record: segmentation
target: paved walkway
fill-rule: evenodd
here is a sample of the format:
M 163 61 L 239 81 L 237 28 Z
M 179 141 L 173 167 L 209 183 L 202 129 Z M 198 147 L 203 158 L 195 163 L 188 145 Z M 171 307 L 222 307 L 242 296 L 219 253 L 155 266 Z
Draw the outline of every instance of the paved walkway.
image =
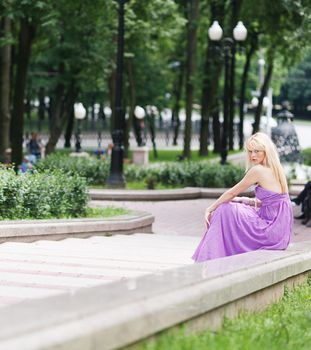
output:
M 136 202 L 130 201 L 93 201 L 91 205 L 100 206 L 108 206 L 110 205 L 149 212 L 155 216 L 155 221 L 153 225 L 154 232 L 158 234 L 193 236 L 201 237 L 204 231 L 204 225 L 203 221 L 205 209 L 215 200 L 212 199 L 197 199 L 193 200 L 188 200 L 166 201 L 157 202 L 143 201 Z M 301 220 L 295 220 L 293 236 L 292 241 L 296 242 L 301 241 L 311 240 L 311 228 L 301 225 Z M 293 208 L 296 215 L 298 214 L 298 208 Z

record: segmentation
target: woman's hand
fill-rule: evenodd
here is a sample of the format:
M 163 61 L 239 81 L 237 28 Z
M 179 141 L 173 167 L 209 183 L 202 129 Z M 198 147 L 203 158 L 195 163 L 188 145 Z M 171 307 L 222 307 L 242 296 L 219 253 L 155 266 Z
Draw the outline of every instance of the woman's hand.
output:
M 250 199 L 249 197 L 245 197 L 239 196 L 240 197 L 235 197 L 231 200 L 234 202 L 242 203 L 248 205 L 250 205 Z
M 210 225 L 210 221 L 212 213 L 212 212 L 207 209 L 205 213 L 205 223 L 206 229 L 208 229 Z

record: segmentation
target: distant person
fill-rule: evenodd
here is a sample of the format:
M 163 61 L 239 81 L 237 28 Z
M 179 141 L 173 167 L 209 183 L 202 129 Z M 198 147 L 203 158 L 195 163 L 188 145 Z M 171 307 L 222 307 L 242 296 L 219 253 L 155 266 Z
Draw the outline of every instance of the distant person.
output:
M 292 199 L 292 202 L 296 204 L 294 205 L 300 205 L 301 203 L 301 211 L 302 213 L 295 219 L 303 219 L 302 224 L 307 224 L 308 222 L 311 218 L 311 181 L 308 181 L 305 185 L 303 190 L 300 192 L 298 196 Z
M 37 160 L 41 158 L 42 147 L 43 148 L 41 141 L 38 137 L 38 135 L 36 132 L 32 132 L 31 135 L 31 137 L 27 145 L 28 153 L 36 157 L 36 161 Z
M 22 161 L 22 162 L 19 167 L 19 173 L 22 174 L 27 172 L 31 172 L 33 168 L 33 160 L 35 159 L 31 158 L 36 156 L 32 155 L 28 155 L 30 156 L 25 156 Z
M 206 209 L 205 218 L 207 230 L 195 252 L 192 258 L 197 262 L 209 260 L 256 250 L 285 250 L 289 244 L 293 223 L 293 214 L 292 205 L 289 197 L 287 183 L 284 171 L 281 165 L 275 145 L 267 135 L 259 132 L 253 135 L 246 141 L 245 146 L 247 154 L 247 171 L 243 179 L 233 187 L 224 193 L 211 205 Z M 254 199 L 246 197 L 235 197 L 252 185 L 256 185 L 255 192 L 256 196 Z

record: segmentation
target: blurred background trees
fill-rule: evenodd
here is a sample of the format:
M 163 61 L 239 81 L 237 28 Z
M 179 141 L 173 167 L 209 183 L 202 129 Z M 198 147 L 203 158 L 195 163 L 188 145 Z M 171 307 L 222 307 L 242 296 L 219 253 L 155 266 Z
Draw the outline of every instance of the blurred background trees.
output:
M 254 131 L 258 130 L 264 97 L 269 87 L 273 88 L 275 101 L 290 100 L 295 114 L 310 119 L 310 68 L 311 0 L 290 1 L 286 0 L 263 1 L 247 0 L 130 0 L 125 6 L 124 105 L 127 112 L 126 139 L 137 121 L 134 117 L 134 106 L 156 106 L 160 114 L 169 114 L 175 145 L 180 131 L 180 114 L 182 109 L 186 109 L 183 152 L 185 158 L 191 157 L 191 118 L 195 110 L 200 116 L 200 156 L 207 155 L 209 143 L 218 153 L 220 140 L 223 90 L 223 56 L 212 46 L 208 36 L 208 29 L 214 20 L 218 20 L 224 30 L 224 36 L 232 36 L 232 29 L 238 20 L 242 20 L 248 30 L 248 37 L 242 48 L 237 47 L 232 63 L 234 70 L 230 104 L 231 120 L 243 120 L 246 104 L 250 103 L 253 91 L 257 90 L 259 102 L 255 114 L 253 126 Z M 113 125 L 114 116 L 113 103 L 115 84 L 117 22 L 118 3 L 114 0 L 94 0 L 90 2 L 75 0 L 22 0 L 2 0 L 0 7 L 0 160 L 4 161 L 6 149 L 12 148 L 12 159 L 15 164 L 21 164 L 25 134 L 25 123 L 35 120 L 34 128 L 47 134 L 48 138 L 46 149 L 47 153 L 53 152 L 61 135 L 65 135 L 65 146 L 70 148 L 74 125 L 73 104 L 81 101 L 87 107 L 89 122 L 94 121 L 95 111 L 105 122 L 110 116 L 110 126 L 105 124 L 107 129 Z M 258 58 L 266 60 L 263 83 L 258 82 Z M 112 114 L 108 116 L 104 109 L 111 106 Z M 234 126 L 231 121 L 229 135 Z M 241 122 L 240 139 L 243 131 Z

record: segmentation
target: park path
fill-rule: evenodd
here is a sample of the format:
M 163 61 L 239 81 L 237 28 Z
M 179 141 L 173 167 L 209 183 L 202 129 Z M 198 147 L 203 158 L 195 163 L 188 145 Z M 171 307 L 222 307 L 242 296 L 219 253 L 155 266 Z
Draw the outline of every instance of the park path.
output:
M 155 216 L 155 221 L 153 225 L 153 229 L 154 233 L 159 234 L 171 235 L 190 236 L 201 237 L 204 232 L 204 225 L 203 221 L 205 209 L 215 200 L 211 199 L 196 199 L 194 200 L 186 200 L 164 201 L 153 202 L 149 201 L 91 201 L 92 205 L 97 206 L 107 206 L 111 205 L 136 210 L 145 211 Z M 301 225 L 301 220 L 295 220 L 292 241 L 295 242 L 310 240 L 311 238 L 311 228 Z M 298 215 L 299 207 L 293 209 L 296 216 Z

